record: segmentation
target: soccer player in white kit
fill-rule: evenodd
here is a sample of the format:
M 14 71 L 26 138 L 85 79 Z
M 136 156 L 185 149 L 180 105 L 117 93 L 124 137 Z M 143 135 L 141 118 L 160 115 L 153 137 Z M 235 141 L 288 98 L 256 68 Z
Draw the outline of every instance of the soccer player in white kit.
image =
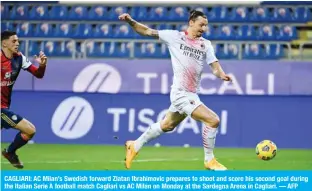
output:
M 154 30 L 132 19 L 130 15 L 126 13 L 119 16 L 119 20 L 126 21 L 139 35 L 149 36 L 158 38 L 168 46 L 170 52 L 174 76 L 170 95 L 171 105 L 163 120 L 153 124 L 136 140 L 127 141 L 125 145 L 126 149 L 126 154 L 125 165 L 128 170 L 131 166 L 131 164 L 144 144 L 158 137 L 164 133 L 171 131 L 188 116 L 205 124 L 205 127 L 202 132 L 203 143 L 205 156 L 204 163 L 205 168 L 211 170 L 226 170 L 227 168 L 216 160 L 213 153 L 217 131 L 219 124 L 219 118 L 217 114 L 203 104 L 197 94 L 199 88 L 203 67 L 207 64 L 210 66 L 214 75 L 225 81 L 231 81 L 231 77 L 225 74 L 216 57 L 210 41 L 201 36 L 208 28 L 208 21 L 206 16 L 202 12 L 193 10 L 190 14 L 189 21 L 189 25 L 186 31 L 168 30 Z

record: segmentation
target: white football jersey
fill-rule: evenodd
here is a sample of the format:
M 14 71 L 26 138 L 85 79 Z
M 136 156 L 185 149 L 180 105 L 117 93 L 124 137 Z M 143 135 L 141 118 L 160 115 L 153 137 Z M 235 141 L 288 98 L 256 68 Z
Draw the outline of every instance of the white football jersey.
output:
M 205 64 L 210 64 L 218 60 L 215 55 L 213 47 L 210 41 L 202 37 L 198 39 L 194 40 L 187 38 L 186 32 L 182 32 L 175 30 L 159 30 L 159 39 L 165 43 L 168 47 L 170 53 L 174 76 L 173 81 L 171 88 L 177 90 L 181 90 L 189 92 L 198 92 L 201 78 L 202 71 Z

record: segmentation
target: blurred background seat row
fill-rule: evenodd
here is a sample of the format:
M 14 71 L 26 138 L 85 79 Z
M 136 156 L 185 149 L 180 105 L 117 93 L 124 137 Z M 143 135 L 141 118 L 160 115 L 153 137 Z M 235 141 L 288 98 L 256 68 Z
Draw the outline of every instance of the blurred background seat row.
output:
M 21 23 L 3 22 L 1 24 L 1 28 L 17 31 L 17 34 L 21 37 L 37 37 L 60 38 L 76 38 L 80 39 L 91 38 L 131 38 L 142 39 L 147 38 L 134 32 L 130 26 L 123 24 L 77 24 L 65 23 L 55 24 L 43 23 L 37 24 L 26 22 Z M 285 41 L 297 39 L 297 32 L 295 27 L 290 25 L 284 25 L 278 26 L 270 24 L 260 25 L 232 25 L 210 25 L 207 32 L 203 34 L 204 37 L 213 40 L 280 40 Z M 169 29 L 182 31 L 187 29 L 187 25 L 183 24 L 156 24 L 148 26 L 155 29 Z
M 28 55 L 35 55 L 41 50 L 43 50 L 47 56 L 60 57 L 70 57 L 74 54 L 87 54 L 87 57 L 98 57 L 125 58 L 130 57 L 131 49 L 134 48 L 134 56 L 140 58 L 169 58 L 169 52 L 165 44 L 159 43 L 133 43 L 111 42 L 104 42 L 88 41 L 82 44 L 80 43 L 76 43 L 73 41 L 29 41 Z M 284 46 L 277 44 L 247 44 L 242 47 L 243 51 L 243 58 L 248 59 L 258 59 L 262 57 L 268 59 L 278 59 L 284 56 Z M 217 56 L 221 59 L 237 59 L 239 55 L 239 44 L 234 44 L 228 43 L 226 44 L 214 44 L 215 51 Z M 27 51 L 24 42 L 21 41 L 20 50 L 24 52 Z
M 30 55 L 36 55 L 38 51 L 43 50 L 51 57 L 80 58 L 94 57 L 101 58 L 105 57 L 132 58 L 169 58 L 168 49 L 156 39 L 142 36 L 134 32 L 128 24 L 118 21 L 118 16 L 123 13 L 130 13 L 133 18 L 156 30 L 169 29 L 183 31 L 187 29 L 187 22 L 190 10 L 195 9 L 204 12 L 207 16 L 209 21 L 208 30 L 202 36 L 213 42 L 217 56 L 221 59 L 284 59 L 291 52 L 288 47 L 299 47 L 298 44 L 302 41 L 312 40 L 311 26 L 312 16 L 312 5 L 297 4 L 293 5 L 266 5 L 262 4 L 252 5 L 225 5 L 177 6 L 173 5 L 169 6 L 147 5 L 143 6 L 131 5 L 122 6 L 97 4 L 61 4 L 53 2 L 41 3 L 17 3 L 3 2 L 1 6 L 1 30 L 11 30 L 16 31 L 20 39 L 25 43 L 21 43 L 21 49 Z
M 77 6 L 63 5 L 11 5 L 1 4 L 1 18 L 7 20 L 70 20 L 74 21 L 87 20 L 95 20 L 118 21 L 118 16 L 122 13 L 130 13 L 136 19 L 143 21 L 184 21 L 188 19 L 190 9 L 200 10 L 206 14 L 211 22 L 300 22 L 306 22 L 311 20 L 311 9 L 303 6 L 295 7 L 275 7 L 271 8 L 267 7 L 230 6 L 197 7 L 177 6 L 157 6 L 153 7 L 149 6 L 135 6 L 131 7 L 123 6 L 112 6 L 90 5 Z

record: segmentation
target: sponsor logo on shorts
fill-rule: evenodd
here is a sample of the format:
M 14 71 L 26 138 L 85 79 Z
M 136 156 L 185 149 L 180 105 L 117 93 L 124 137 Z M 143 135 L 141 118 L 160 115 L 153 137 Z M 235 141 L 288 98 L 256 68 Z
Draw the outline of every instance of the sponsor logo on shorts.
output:
M 195 101 L 194 100 L 190 100 L 190 103 L 193 105 L 195 105 Z
M 14 115 L 10 118 L 12 118 L 12 120 L 16 121 L 17 120 L 17 116 L 15 115 Z

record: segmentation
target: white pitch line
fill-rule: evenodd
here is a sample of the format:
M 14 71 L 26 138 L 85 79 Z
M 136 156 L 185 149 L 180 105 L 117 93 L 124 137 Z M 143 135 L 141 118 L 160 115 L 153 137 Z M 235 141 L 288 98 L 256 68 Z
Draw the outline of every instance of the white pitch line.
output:
M 198 158 L 182 159 L 164 159 L 158 158 L 160 159 L 139 159 L 132 161 L 135 162 L 140 162 L 138 163 L 143 162 L 166 162 L 171 161 L 178 162 L 182 162 L 186 161 L 184 162 L 192 161 L 196 161 L 200 160 Z M 118 163 L 122 163 L 125 161 L 121 161 L 117 160 L 115 161 L 111 161 L 109 162 Z
M 27 164 L 66 164 L 83 163 L 106 163 L 122 163 L 125 161 L 121 160 L 101 161 L 89 161 L 73 160 L 63 161 L 59 161 L 55 160 L 57 161 L 26 161 L 22 163 Z M 198 158 L 182 159 L 171 159 L 158 158 L 154 159 L 142 159 L 134 160 L 133 162 L 139 163 L 150 162 L 166 162 L 170 161 L 179 162 L 196 161 L 200 160 Z M 3 164 L 10 164 L 9 162 L 5 161 L 4 161 L 0 163 Z
M 73 160 L 69 161 L 24 161 L 26 162 L 22 161 L 24 165 L 25 164 L 65 164 L 76 163 L 80 163 L 83 161 L 76 160 Z M 1 162 L 1 164 L 10 164 L 9 162 L 5 161 L 6 162 Z

